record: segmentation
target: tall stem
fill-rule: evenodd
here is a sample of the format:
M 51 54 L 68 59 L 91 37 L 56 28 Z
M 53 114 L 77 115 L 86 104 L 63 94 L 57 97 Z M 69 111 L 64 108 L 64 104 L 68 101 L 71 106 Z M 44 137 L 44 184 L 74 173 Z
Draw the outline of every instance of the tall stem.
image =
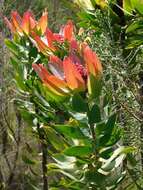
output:
M 43 180 L 43 190 L 48 190 L 49 188 L 48 189 L 48 184 L 47 169 L 47 145 L 44 141 L 44 134 L 42 130 L 40 129 L 40 125 L 38 121 L 37 125 L 37 129 L 41 145 L 42 153 L 42 166 Z M 35 111 L 38 113 L 38 110 Z
M 48 190 L 48 185 L 47 170 L 47 144 L 46 146 L 43 142 L 42 144 L 42 163 L 43 177 L 43 190 Z
M 42 166 L 43 180 L 43 190 L 48 190 L 48 185 L 47 170 L 47 146 L 44 142 L 44 135 L 40 129 L 40 126 L 38 122 L 37 126 L 38 134 L 39 134 L 39 138 L 41 142 L 42 156 Z
M 94 124 L 90 124 L 89 126 L 91 134 L 93 141 L 94 155 L 94 159 L 95 157 L 93 164 L 94 162 L 94 165 L 92 164 L 93 169 L 95 169 L 97 165 L 98 161 L 98 154 L 96 146 L 96 135 L 94 127 Z M 92 186 L 90 186 L 91 190 L 95 190 L 94 184 L 93 187 L 91 183 L 90 185 Z
M 98 153 L 97 155 L 96 144 L 96 134 L 94 128 L 94 124 L 90 124 L 89 127 L 90 125 L 90 129 L 93 140 L 93 144 L 94 150 L 95 161 L 97 161 L 98 155 L 97 157 Z

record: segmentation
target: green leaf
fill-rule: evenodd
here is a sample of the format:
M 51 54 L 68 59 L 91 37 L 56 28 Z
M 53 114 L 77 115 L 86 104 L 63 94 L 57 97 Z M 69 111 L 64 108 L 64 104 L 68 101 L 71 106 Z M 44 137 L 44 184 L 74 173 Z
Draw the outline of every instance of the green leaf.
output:
M 75 139 L 85 139 L 86 137 L 83 133 L 78 126 L 63 125 L 54 125 L 56 126 L 52 126 L 59 132 L 62 133 L 62 134 Z
M 26 87 L 23 79 L 22 80 L 22 76 L 20 76 L 17 72 L 15 75 L 15 80 L 17 85 L 21 90 L 26 91 Z
M 114 168 L 116 163 L 114 159 L 113 161 L 112 161 L 107 165 L 104 167 L 101 168 L 106 172 L 109 172 L 110 171 Z
M 126 49 L 131 49 L 136 48 L 143 44 L 143 35 L 142 34 L 139 34 L 135 35 L 129 38 L 127 44 Z
M 88 106 L 84 99 L 79 95 L 80 94 L 75 93 L 72 98 L 72 106 L 74 111 L 79 112 L 86 112 L 88 108 Z
M 126 147 L 122 146 L 120 147 L 114 151 L 111 157 L 107 160 L 106 161 L 102 167 L 101 167 L 103 170 L 107 168 L 108 168 L 108 167 L 111 163 L 111 162 L 115 161 L 116 163 L 116 167 L 120 164 L 126 155 L 127 154 L 133 152 L 134 148 L 130 147 Z
M 116 119 L 116 114 L 112 114 L 114 115 L 110 116 L 108 120 L 104 129 L 103 133 L 100 138 L 99 141 L 100 146 L 105 146 L 113 135 L 115 135 L 113 133 L 115 125 Z
M 32 57 L 37 58 L 38 52 L 37 48 L 35 47 L 31 47 L 29 53 L 29 57 Z
M 22 159 L 26 164 L 31 165 L 35 165 L 36 163 L 36 161 L 29 159 L 26 155 L 22 155 Z
M 88 115 L 89 123 L 92 124 L 100 122 L 101 120 L 100 107 L 99 109 L 98 105 L 94 104 L 90 111 L 89 110 Z
M 99 79 L 95 77 L 91 74 L 90 75 L 88 81 L 88 91 L 92 98 L 98 98 L 100 96 L 102 88 L 102 81 Z
M 83 123 L 87 124 L 88 122 L 86 114 L 82 113 L 79 113 L 75 112 L 77 113 L 70 112 L 70 114 L 71 114 L 73 118 L 82 123 Z
M 49 163 L 51 164 L 48 164 L 47 168 L 48 166 L 48 174 L 53 173 L 61 173 L 71 179 L 75 181 L 77 180 L 74 175 L 70 172 L 66 171 L 66 169 L 67 168 L 63 167 L 64 166 L 59 164 L 53 163 Z
M 136 32 L 136 29 L 143 28 L 143 21 L 141 20 L 137 20 L 135 21 L 128 26 L 126 30 L 126 33 L 132 32 Z
M 30 113 L 29 109 L 28 111 L 26 107 L 22 107 L 24 108 L 20 110 L 20 112 L 22 116 L 23 119 L 27 122 L 28 122 L 28 123 L 31 127 L 33 125 L 33 121 L 35 114 L 31 111 Z
M 46 108 L 50 108 L 50 106 L 48 102 L 49 101 L 47 101 L 42 97 L 44 96 L 40 96 L 42 95 L 35 89 L 33 91 L 35 92 L 33 92 L 36 97 L 37 95 L 37 97 L 40 101 Z
M 75 0 L 74 3 L 76 3 L 82 8 L 86 11 L 90 10 L 88 11 L 93 10 L 95 9 L 93 5 L 90 0 L 86 0 L 78 1 L 80 0 Z
M 124 10 L 125 14 L 131 14 L 133 10 L 133 9 L 132 5 L 131 0 L 123 0 L 123 8 L 125 11 Z
M 62 137 L 59 136 L 54 129 L 50 128 L 52 127 L 45 126 L 44 129 L 46 133 L 47 137 L 50 142 L 54 147 L 57 151 L 58 150 L 62 151 L 63 149 L 67 148 L 67 146 L 62 138 Z
M 103 135 L 105 131 L 106 125 L 104 122 L 99 122 L 101 123 L 97 123 L 96 126 L 95 131 L 96 129 L 96 135 L 98 136 Z
M 114 127 L 113 132 L 112 130 L 112 135 L 110 139 L 106 145 L 107 146 L 113 146 L 114 145 L 120 140 L 121 136 L 121 129 L 117 128 Z
M 18 49 L 19 51 L 17 44 L 12 41 L 8 40 L 10 39 L 5 39 L 5 43 L 6 45 L 12 52 L 13 53 L 17 55 L 18 55 Z
M 132 167 L 135 167 L 137 164 L 138 163 L 133 154 L 129 153 L 128 152 L 127 159 Z
M 108 176 L 107 175 L 106 181 L 107 179 L 107 186 L 109 187 L 113 187 L 109 189 L 113 190 L 116 190 L 117 188 L 117 186 L 125 176 L 126 172 L 121 170 L 118 170 L 118 172 L 115 172 Z
M 133 153 L 136 149 L 133 147 L 131 147 L 127 146 L 129 147 L 125 147 L 122 149 L 122 153 L 129 154 L 129 153 Z
M 106 124 L 106 129 L 108 132 L 109 133 L 113 130 L 116 120 L 116 114 L 114 114 L 110 116 Z
M 105 187 L 105 185 L 106 181 L 105 183 L 106 176 L 100 173 L 96 170 L 87 170 L 85 173 L 85 179 L 87 182 L 88 184 L 90 182 L 91 184 L 91 182 L 98 185 L 99 186 L 101 187 L 99 188 L 103 187 L 101 188 Z
M 102 149 L 101 149 L 99 153 L 100 157 L 104 158 L 105 159 L 111 158 L 110 157 L 113 152 L 113 147 L 107 147 Z
M 10 62 L 12 64 L 14 71 L 15 75 L 14 77 L 17 85 L 21 90 L 26 91 L 27 91 L 27 89 L 25 83 L 26 80 L 24 80 L 28 77 L 26 75 L 27 71 L 26 67 L 22 64 L 19 64 L 19 61 L 15 58 L 11 57 Z
M 67 98 L 68 100 L 68 95 L 67 97 L 65 96 L 60 96 L 56 94 L 51 91 L 39 81 L 37 81 L 37 83 L 40 89 L 40 92 L 47 101 L 56 102 L 61 102 L 66 101 Z
M 76 161 L 76 158 L 74 157 L 70 157 L 63 154 L 58 153 L 60 154 L 56 153 L 58 154 L 53 154 L 53 156 L 52 156 L 54 160 L 58 163 L 62 165 L 66 164 L 65 163 L 69 165 L 69 163 L 73 163 L 72 164 Z
M 93 151 L 92 147 L 86 146 L 73 146 L 75 147 L 71 147 L 65 150 L 64 149 L 64 154 L 70 156 L 89 156 Z
M 142 16 L 143 14 L 143 1 L 141 0 L 131 0 L 134 7 Z

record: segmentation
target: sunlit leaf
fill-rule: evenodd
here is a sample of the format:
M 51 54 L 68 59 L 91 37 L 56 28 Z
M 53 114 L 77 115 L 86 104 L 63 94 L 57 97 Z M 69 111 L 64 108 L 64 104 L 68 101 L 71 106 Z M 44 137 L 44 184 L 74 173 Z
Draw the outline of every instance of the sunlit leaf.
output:
M 54 128 L 59 132 L 69 137 L 76 139 L 85 139 L 86 137 L 85 136 L 78 126 L 63 125 L 55 125 Z
M 71 147 L 65 150 L 64 149 L 64 154 L 70 156 L 89 156 L 93 151 L 92 147 L 86 146 L 73 146 L 75 147 Z

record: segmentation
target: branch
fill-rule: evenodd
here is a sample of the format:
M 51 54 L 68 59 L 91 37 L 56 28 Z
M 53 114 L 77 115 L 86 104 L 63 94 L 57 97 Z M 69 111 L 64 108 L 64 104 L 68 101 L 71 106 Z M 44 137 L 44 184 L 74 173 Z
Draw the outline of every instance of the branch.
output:
M 48 185 L 47 170 L 47 146 L 45 142 L 44 141 L 45 138 L 44 137 L 43 131 L 40 129 L 40 125 L 38 121 L 37 125 L 37 129 L 39 137 L 41 143 L 42 153 L 42 165 L 43 179 L 43 190 L 48 190 Z M 36 113 L 38 113 L 38 110 L 36 110 Z

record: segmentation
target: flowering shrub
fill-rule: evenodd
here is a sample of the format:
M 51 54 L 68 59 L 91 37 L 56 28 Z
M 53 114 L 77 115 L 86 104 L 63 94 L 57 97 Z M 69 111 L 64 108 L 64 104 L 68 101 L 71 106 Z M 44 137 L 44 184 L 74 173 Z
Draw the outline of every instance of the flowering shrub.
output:
M 28 11 L 21 18 L 17 12 L 12 12 L 12 16 L 11 21 L 5 20 L 12 32 L 13 38 L 5 41 L 7 46 L 12 53 L 11 60 L 15 74 L 15 80 L 21 93 L 27 97 L 23 100 L 17 100 L 21 113 L 33 128 L 34 134 L 36 129 L 36 134 L 42 145 L 43 163 L 43 176 L 44 189 L 48 188 L 46 183 L 47 177 L 56 173 L 62 173 L 58 177 L 58 182 L 51 179 L 48 184 L 51 189 L 89 189 L 116 189 L 119 183 L 125 176 L 126 172 L 122 167 L 123 160 L 133 151 L 133 148 L 120 146 L 117 142 L 120 140 L 121 129 L 119 129 L 116 123 L 116 114 L 110 106 L 110 101 L 107 97 L 104 91 L 104 86 L 102 80 L 102 66 L 98 57 L 86 43 L 77 41 L 74 32 L 75 29 L 72 21 L 68 21 L 66 25 L 62 26 L 59 33 L 54 33 L 47 27 L 47 12 L 45 11 L 39 21 L 36 21 L 32 13 Z M 49 156 L 53 161 L 47 164 L 47 156 Z

